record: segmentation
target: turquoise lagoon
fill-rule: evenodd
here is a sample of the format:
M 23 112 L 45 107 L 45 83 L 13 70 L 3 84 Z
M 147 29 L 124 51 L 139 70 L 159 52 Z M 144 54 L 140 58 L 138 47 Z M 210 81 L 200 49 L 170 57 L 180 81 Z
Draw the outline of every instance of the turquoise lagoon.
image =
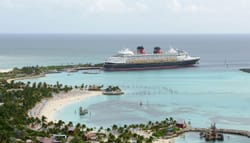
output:
M 101 126 L 108 127 L 114 124 L 122 125 L 136 123 L 146 123 L 149 121 L 155 121 L 164 119 L 167 117 L 173 117 L 178 120 L 190 121 L 193 127 L 207 127 L 215 121 L 218 128 L 230 128 L 244 130 L 250 130 L 250 74 L 242 72 L 234 68 L 213 68 L 202 66 L 200 67 L 182 68 L 178 69 L 162 70 L 137 71 L 123 72 L 102 72 L 99 74 L 84 74 L 80 71 L 75 73 L 67 73 L 49 74 L 42 78 L 27 80 L 33 82 L 46 82 L 54 84 L 58 81 L 61 83 L 70 85 L 93 84 L 102 84 L 106 86 L 111 85 L 118 85 L 124 90 L 125 94 L 121 96 L 95 96 L 79 102 L 62 107 L 56 114 L 55 117 L 57 120 L 72 121 L 75 123 L 83 123 L 93 127 L 99 127 Z M 204 143 L 204 140 L 200 139 L 198 133 L 187 133 L 175 139 L 175 143 Z M 225 142 L 230 143 L 242 143 L 249 142 L 249 138 L 231 135 L 225 135 Z M 76 112 L 81 105 L 86 108 L 91 112 L 86 116 L 80 117 Z M 139 103 L 143 103 L 142 107 Z
M 80 85 L 83 83 L 89 85 L 94 84 L 107 86 L 110 85 L 118 85 L 124 90 L 125 94 L 121 96 L 100 96 L 92 97 L 82 101 L 62 107 L 55 115 L 56 119 L 60 120 L 84 123 L 90 126 L 109 126 L 113 124 L 121 125 L 135 123 L 146 123 L 151 120 L 152 121 L 161 120 L 167 117 L 173 117 L 178 120 L 190 121 L 193 127 L 208 127 L 211 123 L 215 122 L 219 128 L 228 128 L 250 130 L 250 74 L 242 72 L 236 69 L 230 68 L 222 68 L 193 67 L 189 68 L 185 68 L 165 70 L 136 71 L 124 72 L 102 72 L 99 74 L 84 74 L 80 71 L 76 73 L 69 73 L 49 74 L 42 78 L 28 80 L 34 82 L 46 82 L 54 84 L 58 81 L 61 83 L 71 85 Z M 81 106 L 86 108 L 92 113 L 86 116 L 81 117 L 74 112 Z M 143 103 L 142 107 L 139 103 Z

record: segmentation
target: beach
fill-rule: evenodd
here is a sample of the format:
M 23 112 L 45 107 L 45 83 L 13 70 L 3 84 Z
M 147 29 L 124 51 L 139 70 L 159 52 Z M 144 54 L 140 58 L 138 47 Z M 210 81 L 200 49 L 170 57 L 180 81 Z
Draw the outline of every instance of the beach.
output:
M 55 117 L 54 119 L 54 114 L 59 110 L 65 106 L 77 102 L 81 101 L 87 98 L 95 96 L 102 95 L 102 92 L 100 91 L 89 91 L 77 89 L 73 89 L 73 90 L 66 93 L 67 92 L 61 92 L 57 94 L 54 94 L 52 98 L 43 99 L 41 102 L 37 103 L 35 107 L 30 110 L 29 109 L 28 115 L 35 118 L 37 117 L 41 119 L 42 115 L 46 117 L 48 122 L 51 121 L 56 121 Z
M 174 143 L 174 138 L 170 139 L 158 139 L 152 143 Z
M 11 71 L 13 69 L 0 69 L 0 73 L 6 73 Z
M 32 79 L 44 77 L 47 75 L 43 73 L 42 74 L 36 75 L 30 75 L 22 77 L 12 78 L 6 80 L 8 81 L 6 82 L 11 83 L 11 81 L 19 80 Z

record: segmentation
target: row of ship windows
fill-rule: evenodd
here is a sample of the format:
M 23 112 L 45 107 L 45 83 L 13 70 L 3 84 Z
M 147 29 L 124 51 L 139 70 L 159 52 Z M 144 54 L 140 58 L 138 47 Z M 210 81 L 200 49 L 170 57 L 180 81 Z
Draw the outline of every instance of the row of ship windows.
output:
M 165 61 L 169 61 L 176 60 L 177 58 L 177 56 L 168 56 L 162 55 L 164 56 L 146 56 L 148 57 L 142 56 L 132 56 L 134 57 L 130 56 L 129 58 L 125 57 L 113 57 L 109 60 L 111 61 L 116 62 L 126 62 L 141 61 L 162 61 L 160 60 Z

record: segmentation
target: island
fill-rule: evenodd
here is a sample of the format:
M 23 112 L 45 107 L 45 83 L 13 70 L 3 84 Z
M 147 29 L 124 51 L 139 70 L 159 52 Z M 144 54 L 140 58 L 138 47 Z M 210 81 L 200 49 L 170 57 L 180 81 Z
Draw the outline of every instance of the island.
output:
M 33 78 L 43 77 L 47 74 L 57 73 L 64 72 L 76 72 L 82 70 L 98 70 L 102 69 L 103 63 L 95 64 L 88 63 L 86 64 L 79 64 L 65 65 L 61 65 L 43 66 L 28 66 L 20 68 L 18 68 L 16 67 L 9 71 L 0 73 L 0 80 L 8 80 L 9 83 L 12 80 L 19 80 Z
M 8 73 L 13 75 L 0 80 L 0 143 L 19 142 L 57 142 L 84 143 L 93 142 L 108 143 L 112 142 L 121 143 L 126 142 L 149 143 L 156 143 L 163 139 L 166 142 L 170 142 L 172 138 L 176 137 L 186 132 L 197 132 L 205 135 L 208 134 L 212 134 L 216 133 L 217 139 L 224 139 L 219 137 L 222 133 L 240 135 L 250 138 L 250 132 L 244 130 L 218 129 L 213 126 L 212 130 L 208 128 L 193 128 L 184 121 L 182 122 L 177 122 L 173 117 L 167 117 L 160 121 L 148 121 L 148 123 L 133 124 L 127 125 L 112 125 L 112 127 L 102 128 L 104 127 L 94 128 L 88 127 L 83 123 L 74 124 L 71 121 L 67 123 L 61 120 L 56 121 L 42 113 L 50 113 L 45 110 L 37 114 L 34 111 L 41 108 L 46 108 L 54 110 L 54 108 L 60 107 L 60 104 L 56 104 L 58 100 L 65 105 L 76 101 L 83 100 L 87 97 L 100 95 L 102 86 L 86 85 L 85 84 L 73 86 L 68 85 L 64 85 L 58 82 L 55 85 L 44 82 L 33 83 L 29 82 L 25 83 L 20 81 L 16 82 L 12 80 L 8 82 L 6 81 L 9 79 L 17 76 L 15 70 Z M 102 92 L 115 93 L 123 93 L 118 86 L 110 86 Z M 215 140 L 214 136 L 208 136 L 208 140 Z M 29 75 L 33 74 L 36 75 L 40 73 L 32 71 Z
M 123 92 L 122 91 L 119 87 L 120 86 L 111 86 L 111 84 L 108 88 L 104 89 L 103 94 L 106 95 L 121 95 L 125 93 Z

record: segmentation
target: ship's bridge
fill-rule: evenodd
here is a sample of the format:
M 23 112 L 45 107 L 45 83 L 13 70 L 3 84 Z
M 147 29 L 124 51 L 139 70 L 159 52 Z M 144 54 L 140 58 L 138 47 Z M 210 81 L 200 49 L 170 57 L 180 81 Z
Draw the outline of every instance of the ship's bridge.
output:
M 118 54 L 117 54 L 113 56 L 108 58 L 105 62 L 106 63 L 125 63 L 126 61 L 126 57 L 129 56 L 133 56 L 134 55 L 133 51 L 132 51 L 128 49 L 123 49 L 119 51 Z
M 126 48 L 127 49 L 123 49 L 118 52 L 118 55 L 125 55 L 127 56 L 132 55 L 130 56 L 134 55 L 133 51 L 130 50 Z

